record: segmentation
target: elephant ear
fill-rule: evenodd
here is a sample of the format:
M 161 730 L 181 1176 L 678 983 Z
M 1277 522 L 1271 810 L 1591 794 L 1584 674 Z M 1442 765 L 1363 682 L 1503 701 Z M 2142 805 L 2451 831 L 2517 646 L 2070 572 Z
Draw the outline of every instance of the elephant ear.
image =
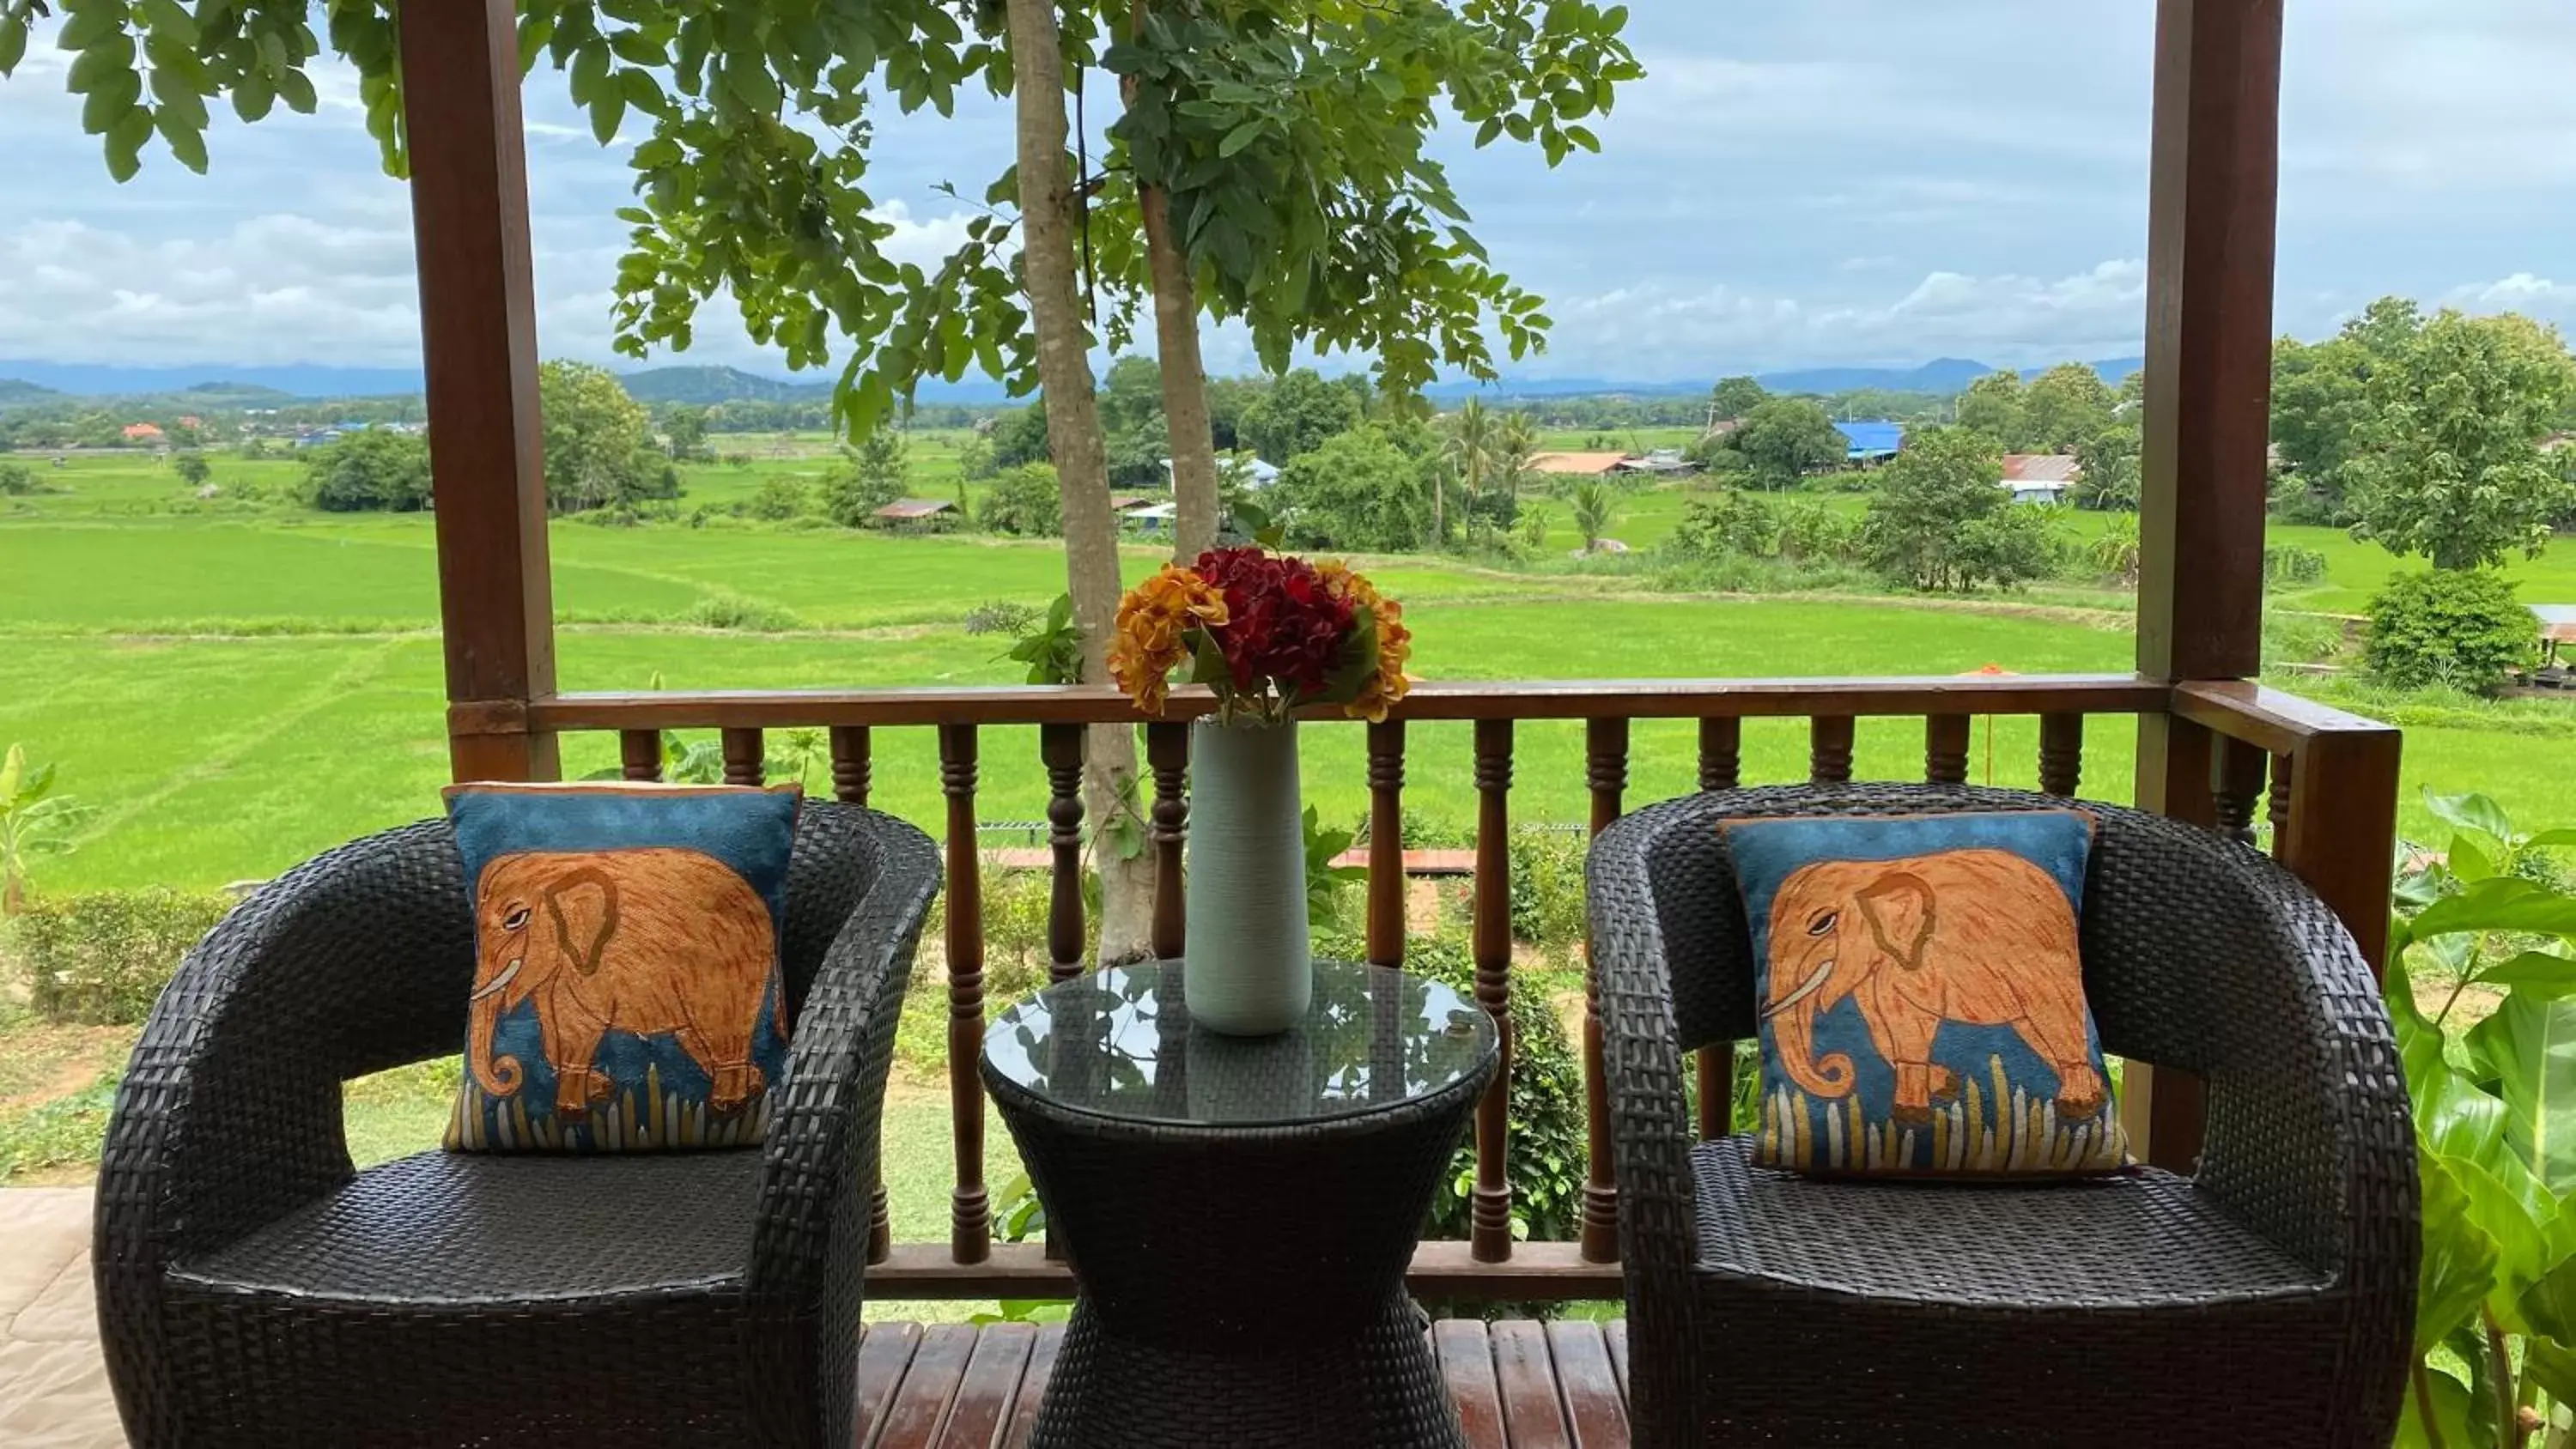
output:
M 1934 889 L 1921 876 L 1909 871 L 1897 870 L 1884 873 L 1857 893 L 1858 904 L 1879 945 L 1907 971 L 1920 969 L 1935 926 L 1936 906 Z
M 546 898 L 559 944 L 567 960 L 582 977 L 597 973 L 606 947 L 618 925 L 618 900 L 616 884 L 606 873 L 594 868 L 569 872 L 547 889 Z

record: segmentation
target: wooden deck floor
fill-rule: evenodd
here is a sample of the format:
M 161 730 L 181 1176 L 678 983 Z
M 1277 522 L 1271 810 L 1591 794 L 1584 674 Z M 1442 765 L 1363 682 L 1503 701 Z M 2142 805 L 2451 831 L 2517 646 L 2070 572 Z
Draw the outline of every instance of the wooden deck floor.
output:
M 1016 1449 L 1026 1443 L 1061 1338 L 1061 1326 L 1013 1323 L 986 1325 L 872 1324 L 860 1349 L 858 1449 Z M 1625 1400 L 1627 1345 L 1624 1323 L 1443 1320 L 1433 1327 L 1434 1344 L 1474 1449 L 1625 1449 L 1629 1442 Z

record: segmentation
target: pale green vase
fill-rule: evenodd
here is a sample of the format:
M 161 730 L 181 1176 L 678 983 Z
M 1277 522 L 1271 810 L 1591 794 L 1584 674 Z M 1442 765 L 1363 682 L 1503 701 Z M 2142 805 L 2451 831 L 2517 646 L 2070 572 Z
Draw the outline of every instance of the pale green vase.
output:
M 1311 939 L 1308 930 L 1297 728 L 1293 722 L 1271 725 L 1200 720 L 1192 726 L 1191 784 L 1185 886 L 1188 963 L 1184 989 L 1192 1022 L 1232 1035 L 1258 1036 L 1282 1032 L 1304 1019 L 1312 993 Z

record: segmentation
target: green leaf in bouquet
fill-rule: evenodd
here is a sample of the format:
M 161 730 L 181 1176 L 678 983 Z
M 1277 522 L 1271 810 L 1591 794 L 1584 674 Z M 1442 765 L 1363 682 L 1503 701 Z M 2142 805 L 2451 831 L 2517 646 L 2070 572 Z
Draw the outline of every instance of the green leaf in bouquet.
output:
M 1219 687 L 1221 693 L 1229 692 L 1233 685 L 1231 668 L 1213 634 L 1208 629 L 1200 628 L 1191 630 L 1192 652 L 1192 668 L 1189 682 Z
M 2492 1235 L 2471 1216 L 2469 1196 L 2447 1160 L 2419 1152 L 2423 1220 L 2421 1258 L 2414 1338 L 2418 1354 L 2430 1351 L 2452 1332 L 2470 1322 L 2497 1280 L 2498 1248 Z
M 2513 992 L 2493 1014 L 2465 1034 L 2466 1044 L 2496 1074 L 2497 1090 L 2507 1109 L 2504 1140 L 2517 1158 L 2555 1195 L 2576 1190 L 2576 999 L 2543 997 Z
M 1374 611 L 1364 604 L 1354 607 L 1352 628 L 1344 643 L 1342 656 L 1335 670 L 1315 698 L 1321 702 L 1346 703 L 1357 699 L 1379 667 L 1379 643 Z

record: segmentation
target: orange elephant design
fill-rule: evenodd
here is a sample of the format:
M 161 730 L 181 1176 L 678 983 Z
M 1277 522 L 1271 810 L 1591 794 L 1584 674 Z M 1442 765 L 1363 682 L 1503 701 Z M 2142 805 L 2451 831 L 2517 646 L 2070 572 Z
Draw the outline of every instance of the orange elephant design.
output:
M 1935 1036 L 1943 1022 L 2009 1027 L 2057 1074 L 2057 1110 L 2068 1120 L 2088 1118 L 2102 1111 L 2107 1091 L 2092 1059 L 2074 910 L 2058 881 L 2033 861 L 2003 849 L 1973 848 L 1887 860 L 1834 860 L 1811 863 L 1790 874 L 1774 896 L 1770 913 L 1768 997 L 1762 1014 L 1774 1030 L 1780 1064 L 1804 1091 L 1817 1098 L 1842 1099 L 1856 1083 L 1853 1062 L 1844 1052 L 1817 1056 L 1813 1030 L 1820 1014 L 1854 998 L 1874 1045 L 1895 1072 L 1894 1118 L 1919 1125 L 1959 1090 L 1955 1073 L 1930 1061 Z
M 543 1053 L 557 1080 L 555 1111 L 572 1116 L 611 1096 L 613 1082 L 593 1065 L 602 1036 L 610 1030 L 672 1038 L 712 1079 L 711 1103 L 719 1112 L 735 1112 L 765 1089 L 763 1074 L 750 1057 L 776 960 L 775 929 L 768 904 L 737 871 L 709 854 L 675 847 L 599 852 L 521 852 L 492 858 L 476 883 L 478 969 L 470 1009 L 467 1068 L 485 1095 L 512 1097 L 525 1081 L 521 1062 L 494 1051 L 494 1032 L 504 1013 L 535 1000 Z

